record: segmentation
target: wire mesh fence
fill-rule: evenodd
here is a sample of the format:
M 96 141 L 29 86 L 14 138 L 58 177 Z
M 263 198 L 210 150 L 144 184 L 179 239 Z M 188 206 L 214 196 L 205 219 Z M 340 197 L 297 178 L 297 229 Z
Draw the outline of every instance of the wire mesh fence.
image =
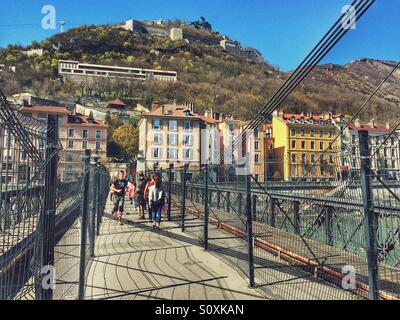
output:
M 164 183 L 171 192 L 173 205 L 178 209 L 179 224 L 185 232 L 190 232 L 205 245 L 207 249 L 218 254 L 249 279 L 250 285 L 254 276 L 254 286 L 270 299 L 400 299 L 399 252 L 400 248 L 399 191 L 399 134 L 394 134 L 362 137 L 360 132 L 360 140 L 347 146 L 330 150 L 328 162 L 321 162 L 321 157 L 316 157 L 314 162 L 306 161 L 303 176 L 294 182 L 259 181 L 260 174 L 251 176 L 251 182 L 247 185 L 246 176 L 238 175 L 232 165 L 214 165 L 201 169 L 188 166 L 175 169 L 164 178 L 173 180 Z M 249 241 L 254 249 L 249 251 Z M 301 170 L 296 163 L 295 171 Z
M 90 159 L 88 154 L 65 151 L 58 139 L 57 117 L 49 115 L 47 122 L 39 121 L 20 113 L 2 97 L 0 113 L 0 189 L 1 193 L 0 204 L 0 299 L 75 299 L 84 297 L 84 275 L 94 251 L 95 236 L 99 229 L 105 203 L 101 195 L 107 192 L 109 185 L 109 174 L 106 168 L 100 165 L 96 154 Z M 82 208 L 87 208 L 85 218 Z M 85 177 L 88 183 L 84 185 Z

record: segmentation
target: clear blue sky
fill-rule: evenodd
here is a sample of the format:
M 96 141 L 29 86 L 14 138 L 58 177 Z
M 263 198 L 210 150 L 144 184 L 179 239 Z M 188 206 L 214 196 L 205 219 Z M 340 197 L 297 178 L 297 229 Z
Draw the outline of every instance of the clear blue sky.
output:
M 42 7 L 48 4 L 55 6 L 58 20 L 66 20 L 68 28 L 84 24 L 98 24 L 119 22 L 132 18 L 140 20 L 179 18 L 189 22 L 204 16 L 213 25 L 214 29 L 239 41 L 245 46 L 253 46 L 260 50 L 269 62 L 286 70 L 294 69 L 340 15 L 343 5 L 349 4 L 352 0 L 189 0 L 33 0 L 1 0 L 0 15 L 0 48 L 12 43 L 28 44 L 33 40 L 43 40 L 56 32 L 41 29 Z M 358 25 L 356 30 L 351 31 L 324 61 L 342 64 L 354 59 L 363 57 L 398 60 L 400 55 L 400 41 L 398 41 L 400 26 L 400 0 L 378 0 Z

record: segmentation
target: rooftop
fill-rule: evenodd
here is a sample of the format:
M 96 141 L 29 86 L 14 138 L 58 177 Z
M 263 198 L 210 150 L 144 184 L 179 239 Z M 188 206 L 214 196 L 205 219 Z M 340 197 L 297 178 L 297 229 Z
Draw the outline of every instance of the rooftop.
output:
M 71 113 L 70 112 L 67 108 L 58 106 L 43 106 L 35 105 L 33 106 L 23 106 L 20 110 L 21 113 L 41 112 L 45 113 L 61 115 L 68 115 Z
M 374 123 L 374 122 L 368 123 L 370 124 L 362 123 L 357 121 L 354 123 L 349 124 L 349 128 L 350 130 L 359 131 L 366 131 L 371 132 L 382 133 L 387 134 L 392 132 L 392 131 L 388 125 L 386 126 Z
M 108 128 L 108 126 L 97 121 L 93 118 L 91 118 L 88 116 L 80 114 L 77 114 L 73 115 L 69 115 L 68 118 L 68 123 L 71 124 L 78 125 L 82 125 L 91 126 L 99 128 Z
M 345 117 L 341 114 L 336 115 L 332 114 L 315 114 L 311 112 L 309 113 L 303 113 L 299 114 L 293 113 L 286 113 L 282 110 L 277 110 L 274 115 L 282 120 L 288 124 L 312 124 L 319 125 L 321 120 L 322 120 L 323 125 L 328 125 L 338 121 L 340 119 Z M 331 119 L 332 123 L 329 123 Z

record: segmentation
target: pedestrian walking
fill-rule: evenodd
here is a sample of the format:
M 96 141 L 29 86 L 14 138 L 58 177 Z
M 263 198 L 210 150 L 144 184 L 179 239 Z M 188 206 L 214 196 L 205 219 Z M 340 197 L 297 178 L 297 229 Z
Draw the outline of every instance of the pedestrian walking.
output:
M 161 212 L 162 214 L 162 208 L 164 207 L 165 203 L 165 193 L 161 185 L 159 177 L 155 174 L 152 178 L 153 185 L 149 188 L 149 206 L 151 207 L 152 211 L 152 215 L 153 229 L 158 230 L 160 230 L 161 221 L 162 217 Z
M 145 211 L 147 207 L 146 204 L 145 195 L 144 195 L 147 182 L 147 180 L 143 172 L 140 172 L 138 178 L 136 182 L 135 196 L 135 200 L 137 208 L 137 212 L 139 216 L 140 219 L 145 219 Z
M 146 185 L 144 193 L 144 197 L 146 205 L 146 209 L 148 212 L 149 222 L 150 224 L 153 220 L 152 219 L 152 209 L 150 205 L 149 204 L 149 194 L 150 188 L 153 184 L 153 180 L 149 179 L 147 179 Z
M 113 202 L 113 198 L 114 194 L 111 190 L 111 189 L 113 185 L 116 180 L 116 176 L 114 174 L 111 178 L 110 185 L 110 201 Z
M 128 184 L 127 180 L 125 178 L 125 173 L 124 171 L 120 171 L 118 177 L 114 182 L 111 188 L 111 189 L 114 194 L 114 203 L 113 214 L 117 217 L 120 224 L 122 225 L 123 223 L 122 216 L 123 218 L 124 209 L 124 205 Z
M 135 186 L 135 179 L 132 177 L 129 182 L 128 185 L 128 196 L 130 200 L 131 205 L 133 209 L 133 212 L 137 211 L 136 210 L 135 192 L 136 187 Z M 127 213 L 128 215 L 128 212 Z

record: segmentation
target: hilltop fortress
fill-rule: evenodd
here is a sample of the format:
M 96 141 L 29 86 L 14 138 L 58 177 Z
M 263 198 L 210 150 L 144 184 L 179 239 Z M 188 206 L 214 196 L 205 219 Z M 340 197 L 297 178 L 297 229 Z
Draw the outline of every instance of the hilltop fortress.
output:
M 260 63 L 264 62 L 262 55 L 257 49 L 250 47 L 243 48 L 239 42 L 230 40 L 227 36 L 222 36 L 217 32 L 213 32 L 212 25 L 202 16 L 200 20 L 187 24 L 182 24 L 179 26 L 170 26 L 162 20 L 154 21 L 146 21 L 142 22 L 134 19 L 127 20 L 124 24 L 118 26 L 128 31 L 142 33 L 146 33 L 157 36 L 169 38 L 173 41 L 182 41 L 198 43 L 214 46 L 220 46 L 227 52 L 237 55 L 251 62 Z

